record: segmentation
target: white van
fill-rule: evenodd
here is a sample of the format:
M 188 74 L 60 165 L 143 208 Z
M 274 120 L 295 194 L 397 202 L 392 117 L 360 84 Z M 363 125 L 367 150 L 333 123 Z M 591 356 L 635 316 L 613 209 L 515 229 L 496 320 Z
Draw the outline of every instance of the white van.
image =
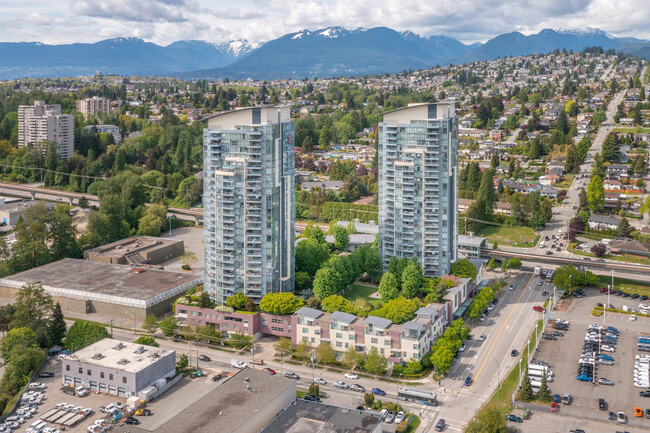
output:
M 84 396 L 88 395 L 88 390 L 82 385 L 81 385 L 75 388 L 75 394 L 80 397 L 84 397 Z
M 38 433 L 42 431 L 47 425 L 48 424 L 43 421 L 39 420 L 33 423 L 28 427 L 27 432 L 28 433 Z
M 29 390 L 41 390 L 45 389 L 46 386 L 42 383 L 38 382 L 32 382 L 34 383 L 30 383 L 28 387 Z

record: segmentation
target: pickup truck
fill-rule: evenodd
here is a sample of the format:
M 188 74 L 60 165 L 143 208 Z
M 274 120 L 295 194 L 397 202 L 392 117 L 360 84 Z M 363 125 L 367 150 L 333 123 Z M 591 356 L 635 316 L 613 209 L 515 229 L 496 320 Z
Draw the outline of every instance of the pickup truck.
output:
M 257 358 L 259 359 L 252 359 L 251 358 L 250 363 L 257 365 L 264 365 L 264 361 L 265 360 Z

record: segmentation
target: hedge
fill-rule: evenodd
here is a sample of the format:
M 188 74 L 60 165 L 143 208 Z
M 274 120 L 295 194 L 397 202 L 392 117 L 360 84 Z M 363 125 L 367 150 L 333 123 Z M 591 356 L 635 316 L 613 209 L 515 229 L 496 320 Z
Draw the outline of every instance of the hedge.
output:
M 321 218 L 322 222 L 339 221 L 343 220 L 350 221 L 357 219 L 363 223 L 368 223 L 372 221 L 378 222 L 378 205 L 365 205 L 348 203 L 332 202 L 325 202 L 322 207 Z

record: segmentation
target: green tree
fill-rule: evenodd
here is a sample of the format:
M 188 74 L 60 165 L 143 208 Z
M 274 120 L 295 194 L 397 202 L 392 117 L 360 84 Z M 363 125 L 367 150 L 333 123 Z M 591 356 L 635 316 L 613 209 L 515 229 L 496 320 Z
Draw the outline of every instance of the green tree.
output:
M 186 354 L 183 353 L 180 357 L 176 364 L 176 368 L 181 372 L 188 368 L 189 364 L 189 360 Z
M 254 340 L 253 336 L 237 332 L 229 332 L 228 344 L 237 349 L 241 349 L 245 347 L 250 345 Z
M 500 164 L 498 151 L 497 153 L 496 151 L 492 156 L 491 159 L 491 167 L 492 169 L 496 169 L 499 165 Z
M 304 272 L 308 273 L 309 277 L 313 277 L 318 270 L 330 257 L 330 252 L 328 246 L 324 243 L 320 243 L 317 239 L 308 238 L 299 242 L 298 242 L 295 248 L 295 266 L 296 272 Z
M 145 209 L 144 214 L 139 220 L 138 225 L 138 234 L 148 236 L 159 236 L 164 228 L 166 223 L 168 207 L 166 205 L 156 203 L 149 206 Z
M 587 198 L 589 205 L 589 209 L 594 212 L 602 208 L 604 204 L 604 185 L 601 177 L 597 175 L 594 175 L 591 180 L 587 188 Z
M 555 124 L 555 128 L 559 131 L 566 135 L 569 131 L 569 126 L 566 112 L 562 109 L 559 114 Z
M 521 259 L 517 257 L 512 257 L 514 258 L 509 259 L 508 264 L 508 268 L 511 269 L 521 269 L 522 265 Z
M 370 393 L 365 393 L 364 396 L 364 400 L 366 407 L 372 408 L 374 403 L 374 394 Z
M 461 259 L 452 264 L 450 268 L 450 273 L 460 278 L 468 278 L 473 279 L 477 276 L 478 272 L 475 265 L 467 259 Z
M 337 250 L 344 251 L 347 246 L 349 242 L 349 234 L 345 228 L 338 225 L 335 225 L 333 232 L 334 240 L 335 240 L 334 244 Z
M 529 375 L 528 371 L 528 367 L 526 367 L 525 374 L 522 382 L 522 386 L 519 397 L 520 400 L 526 402 L 533 400 L 533 392 Z
M 159 327 L 165 336 L 170 337 L 176 334 L 178 328 L 178 324 L 176 319 L 172 314 L 163 318 L 159 323 Z
M 282 358 L 289 355 L 292 351 L 292 346 L 290 338 L 281 337 L 274 342 L 273 346 L 275 350 L 277 355 L 278 355 Z
M 50 316 L 52 315 L 54 305 L 51 296 L 45 293 L 44 289 L 41 284 L 25 284 L 19 291 L 14 304 L 15 310 L 11 327 L 13 328 L 28 327 L 35 331 L 40 342 L 43 346 L 47 345 L 47 330 Z
M 551 400 L 550 394 L 547 382 L 546 375 L 542 375 L 541 381 L 541 385 L 539 389 L 537 397 L 538 399 L 539 400 L 543 402 L 547 402 Z
M 507 426 L 507 421 L 501 409 L 494 405 L 489 405 L 478 412 L 474 419 L 470 421 L 465 429 L 465 433 L 505 433 L 508 431 Z
M 421 288 L 424 281 L 423 272 L 419 263 L 416 259 L 409 262 L 402 275 L 402 296 L 408 299 L 415 297 Z
M 378 289 L 381 301 L 388 301 L 397 298 L 399 294 L 399 290 L 397 286 L 397 280 L 395 276 L 390 272 L 386 272 L 382 277 Z
M 618 236 L 623 238 L 630 237 L 630 236 L 634 230 L 634 228 L 630 225 L 628 220 L 624 217 L 620 220 L 620 221 L 617 228 L 617 234 Z
M 202 290 L 198 298 L 198 304 L 199 308 L 213 308 L 215 307 L 215 303 L 211 300 L 209 295 L 207 291 L 206 290 Z
M 7 304 L 0 307 L 0 332 L 3 332 L 3 335 L 11 329 L 10 325 L 13 319 L 14 311 L 15 313 L 15 308 L 14 304 Z
M 519 194 L 512 194 L 510 202 L 510 224 L 515 225 L 519 225 L 522 221 L 521 205 L 520 201 Z
M 134 343 L 144 345 L 155 347 L 159 347 L 159 343 L 156 342 L 154 337 L 150 336 L 141 336 L 135 340 Z
M 366 372 L 377 375 L 385 373 L 387 366 L 387 360 L 384 356 L 380 354 L 377 348 L 373 346 L 368 353 L 364 361 L 363 367 Z
M 356 312 L 350 301 L 339 295 L 330 295 L 322 300 L 321 308 L 326 312 L 331 313 L 337 311 L 353 314 Z
M 226 299 L 225 305 L 231 307 L 236 310 L 244 310 L 246 303 L 249 298 L 242 293 L 237 293 L 230 296 Z
M 65 346 L 71 351 L 77 351 L 105 338 L 110 338 L 110 335 L 104 326 L 100 324 L 83 320 L 77 320 L 69 329 L 65 339 Z
M 218 344 L 222 342 L 222 333 L 216 330 L 214 325 L 209 323 L 203 326 L 197 326 L 195 330 L 197 338 L 201 341 L 211 344 Z
M 313 292 L 320 300 L 337 293 L 344 288 L 342 278 L 338 271 L 329 266 L 327 266 L 318 270 L 315 275 L 313 283 Z
M 61 303 L 57 302 L 54 307 L 51 318 L 49 322 L 48 329 L 48 342 L 50 346 L 57 346 L 61 345 L 64 338 L 66 334 L 67 328 L 61 308 L 60 304 Z
M 157 318 L 156 315 L 152 314 L 147 314 L 143 322 L 142 327 L 144 330 L 150 333 L 155 333 L 158 328 Z
M 320 227 L 314 224 L 309 223 L 306 227 L 302 234 L 305 238 L 313 240 L 320 243 L 324 244 L 326 243 L 325 236 L 323 232 Z
M 89 200 L 84 196 L 82 196 L 79 200 L 78 202 L 78 206 L 83 209 L 88 209 L 90 206 Z
M 374 316 L 382 317 L 390 320 L 396 324 L 401 324 L 412 319 L 415 315 L 415 311 L 419 308 L 420 302 L 418 298 L 416 298 L 409 300 L 401 297 L 387 301 L 380 309 L 374 311 Z
M 358 366 L 364 356 L 355 349 L 354 345 L 350 345 L 350 346 L 343 354 L 341 360 L 348 369 L 352 369 Z
M 497 266 L 496 261 L 493 256 L 489 261 L 487 265 L 488 270 L 493 271 L 495 270 Z
M 604 161 L 612 163 L 618 162 L 620 155 L 620 150 L 618 141 L 615 133 L 610 133 L 605 140 L 602 147 L 602 157 Z
M 268 293 L 260 300 L 260 310 L 269 313 L 281 315 L 290 315 L 296 312 L 299 308 L 303 306 L 304 301 L 298 298 L 292 293 L 285 292 L 283 293 Z
M 38 342 L 36 333 L 28 327 L 18 327 L 20 328 L 15 328 L 7 332 L 0 346 L 0 351 L 5 364 L 11 363 L 12 357 L 15 353 L 19 353 L 29 348 L 38 348 Z
M 399 258 L 394 255 L 390 260 L 388 266 L 388 271 L 394 275 L 396 279 L 399 288 L 401 283 L 402 278 L 402 274 L 409 262 L 409 259 L 406 257 Z
M 446 373 L 451 367 L 454 358 L 454 354 L 448 345 L 441 344 L 431 355 L 431 362 L 434 367 L 441 373 Z
M 30 347 L 26 348 L 15 348 L 10 357 L 11 361 L 6 365 L 0 386 L 0 394 L 7 396 L 11 396 L 16 394 L 28 383 L 31 376 L 34 372 L 36 368 L 42 360 L 44 355 L 42 351 L 36 347 Z
M 327 364 L 335 361 L 337 356 L 336 352 L 328 342 L 323 341 L 316 347 L 315 354 L 317 361 L 322 364 Z

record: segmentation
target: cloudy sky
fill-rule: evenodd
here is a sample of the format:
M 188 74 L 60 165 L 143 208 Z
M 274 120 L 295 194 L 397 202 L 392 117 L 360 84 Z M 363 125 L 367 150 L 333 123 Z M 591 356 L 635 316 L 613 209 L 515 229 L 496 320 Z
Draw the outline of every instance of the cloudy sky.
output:
M 214 42 L 243 39 L 258 43 L 306 28 L 311 30 L 336 25 L 348 28 L 385 26 L 400 30 L 410 30 L 423 35 L 442 34 L 454 37 L 464 42 L 484 41 L 500 33 L 518 31 L 527 34 L 546 28 L 577 28 L 596 27 L 615 35 L 650 39 L 650 0 L 352 0 L 0 0 L 0 42 L 37 41 L 53 44 L 96 41 L 119 36 L 133 36 L 164 45 L 176 40 L 199 39 Z

